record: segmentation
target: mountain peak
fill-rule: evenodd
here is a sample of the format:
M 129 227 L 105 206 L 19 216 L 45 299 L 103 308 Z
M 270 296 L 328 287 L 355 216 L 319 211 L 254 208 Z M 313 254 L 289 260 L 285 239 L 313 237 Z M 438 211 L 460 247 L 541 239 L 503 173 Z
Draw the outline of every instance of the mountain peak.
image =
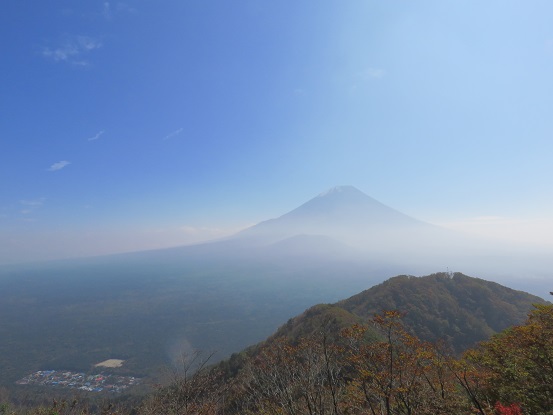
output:
M 349 193 L 364 194 L 360 190 L 353 186 L 349 185 L 344 185 L 340 186 L 336 186 L 331 188 L 326 191 L 319 194 L 318 197 L 323 197 L 335 194 L 344 193 Z
M 322 235 L 330 237 L 348 245 L 359 246 L 366 250 L 370 247 L 381 250 L 386 242 L 392 243 L 396 252 L 399 241 L 404 240 L 411 240 L 418 236 L 423 227 L 428 230 L 430 226 L 397 211 L 379 202 L 351 185 L 334 187 L 322 193 L 295 209 L 277 218 L 262 222 L 240 233 L 240 236 L 254 236 L 259 240 L 264 239 L 267 243 L 285 239 L 297 235 Z

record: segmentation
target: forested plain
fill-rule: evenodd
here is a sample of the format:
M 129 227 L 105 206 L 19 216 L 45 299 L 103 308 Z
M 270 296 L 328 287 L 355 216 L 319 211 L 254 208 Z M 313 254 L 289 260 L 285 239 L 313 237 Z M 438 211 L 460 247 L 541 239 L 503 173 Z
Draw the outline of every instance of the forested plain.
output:
M 215 359 L 221 359 L 269 336 L 284 321 L 320 300 L 336 301 L 361 287 L 373 285 L 370 278 L 359 278 L 351 285 L 331 281 L 336 270 L 323 264 L 291 271 L 282 265 L 230 259 L 208 262 L 201 259 L 173 259 L 165 254 L 159 259 L 131 255 L 89 260 L 68 261 L 0 270 L 0 374 L 0 386 L 12 389 L 15 381 L 36 370 L 56 370 L 91 371 L 94 364 L 112 358 L 125 360 L 123 367 L 111 370 L 117 374 L 157 379 L 164 376 L 164 368 L 172 366 L 182 353 L 194 350 L 217 351 Z M 317 284 L 309 277 L 314 274 L 319 276 Z M 351 270 L 356 274 L 364 274 L 357 270 Z

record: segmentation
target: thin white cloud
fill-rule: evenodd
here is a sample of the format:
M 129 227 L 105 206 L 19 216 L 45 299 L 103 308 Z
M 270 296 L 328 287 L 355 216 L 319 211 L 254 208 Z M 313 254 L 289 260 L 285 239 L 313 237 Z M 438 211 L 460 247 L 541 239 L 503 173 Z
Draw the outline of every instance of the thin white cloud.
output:
M 38 209 L 44 204 L 45 198 L 38 198 L 40 199 L 24 200 L 20 200 L 19 202 L 21 206 L 22 204 L 22 208 L 20 211 L 21 214 L 27 216 L 33 213 L 34 213 L 34 211 Z
M 477 216 L 479 217 L 462 218 L 454 220 L 444 221 L 437 221 L 437 225 L 457 231 L 465 233 L 488 237 L 506 242 L 521 243 L 533 245 L 553 246 L 553 221 L 549 219 L 543 219 L 539 218 L 527 219 L 516 218 L 497 216 Z
M 104 134 L 104 132 L 106 131 L 102 130 L 100 131 L 95 135 L 94 136 L 87 139 L 89 141 L 94 141 L 100 138 L 100 136 Z
M 386 76 L 386 72 L 384 69 L 375 67 L 367 67 L 367 68 L 352 75 L 352 83 L 349 88 L 349 92 L 355 94 L 359 92 L 363 88 L 364 88 L 372 82 L 376 82 Z
M 56 61 L 67 61 L 71 57 L 78 54 L 78 50 L 75 46 L 70 44 L 65 45 L 57 48 L 53 50 L 47 47 L 43 49 L 43 56 L 50 58 Z
M 38 198 L 40 199 L 26 200 L 20 200 L 20 204 L 24 205 L 25 206 L 30 206 L 35 207 L 42 206 L 45 200 L 45 198 Z
M 87 51 L 97 49 L 103 46 L 102 45 L 98 40 L 85 36 L 77 36 L 77 41 L 79 45 L 83 50 Z
M 172 132 L 163 138 L 163 140 L 168 140 L 172 138 L 173 138 L 181 133 L 182 133 L 183 129 L 184 128 L 180 128 Z
M 57 171 L 62 169 L 68 165 L 71 164 L 69 161 L 64 161 L 66 160 L 62 161 L 52 164 L 48 170 L 49 171 Z
M 85 36 L 75 36 L 66 39 L 61 45 L 55 48 L 51 48 L 47 47 L 43 48 L 42 53 L 43 56 L 56 62 L 65 62 L 81 66 L 85 66 L 89 64 L 84 58 L 90 51 L 101 48 L 102 46 L 101 42 L 91 37 Z
M 137 13 L 137 9 L 134 8 L 123 2 L 119 2 L 113 3 L 115 2 L 104 1 L 102 5 L 102 14 L 105 20 L 111 20 L 115 18 L 119 15 L 126 13 L 127 14 L 133 14 Z
M 182 231 L 186 234 L 191 235 L 195 235 L 206 234 L 210 235 L 215 234 L 219 234 L 221 231 L 221 229 L 217 228 L 202 227 L 192 226 L 184 226 L 180 227 L 181 232 Z
M 110 3 L 106 1 L 106 2 L 103 3 L 103 8 L 102 13 L 105 19 L 110 20 L 112 17 L 112 12 L 111 8 Z
M 214 227 L 198 226 L 186 225 L 180 227 L 179 231 L 189 239 L 189 242 L 199 242 L 227 236 L 234 234 L 250 226 L 228 227 Z
M 369 67 L 360 74 L 362 79 L 366 80 L 370 80 L 379 79 L 384 77 L 386 73 L 384 69 L 381 68 Z
M 134 7 L 128 5 L 127 3 L 123 2 L 117 2 L 116 7 L 116 11 L 119 12 L 123 12 L 131 14 L 134 14 L 138 12 L 138 10 Z
M 545 43 L 545 49 L 546 53 L 550 54 L 553 53 L 553 39 L 547 39 Z

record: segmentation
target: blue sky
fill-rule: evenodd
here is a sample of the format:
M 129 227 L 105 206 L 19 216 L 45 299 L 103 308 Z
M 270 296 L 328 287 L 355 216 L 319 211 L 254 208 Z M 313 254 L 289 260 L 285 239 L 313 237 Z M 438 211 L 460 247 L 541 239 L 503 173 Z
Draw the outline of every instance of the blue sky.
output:
M 351 184 L 384 203 L 417 218 L 455 228 L 553 246 L 552 138 L 553 128 L 553 3 L 546 1 L 278 1 L 72 1 L 20 2 L 7 1 L 0 16 L 2 58 L 0 64 L 0 263 L 100 254 L 183 244 L 216 237 L 288 211 L 333 185 Z

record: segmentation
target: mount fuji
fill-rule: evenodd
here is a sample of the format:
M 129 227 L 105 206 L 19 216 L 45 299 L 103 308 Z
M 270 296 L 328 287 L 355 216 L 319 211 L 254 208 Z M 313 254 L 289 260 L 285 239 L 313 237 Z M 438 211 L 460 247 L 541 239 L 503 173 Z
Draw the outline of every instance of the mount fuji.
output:
M 277 218 L 264 221 L 226 239 L 225 243 L 248 247 L 248 252 L 261 251 L 298 256 L 303 253 L 309 253 L 311 257 L 318 253 L 326 256 L 345 255 L 361 257 L 378 256 L 379 260 L 388 259 L 397 262 L 404 258 L 410 261 L 416 258 L 435 257 L 446 248 L 464 245 L 463 238 L 453 232 L 413 218 L 383 204 L 352 186 L 338 186 L 318 195 L 297 208 Z
M 352 186 L 338 186 L 320 194 L 297 208 L 277 218 L 264 221 L 235 235 L 238 238 L 253 238 L 267 242 L 275 241 L 300 234 L 323 235 L 334 237 L 340 240 L 350 240 L 355 236 L 366 239 L 372 235 L 392 232 L 430 230 L 436 227 L 415 219 L 386 206 Z

